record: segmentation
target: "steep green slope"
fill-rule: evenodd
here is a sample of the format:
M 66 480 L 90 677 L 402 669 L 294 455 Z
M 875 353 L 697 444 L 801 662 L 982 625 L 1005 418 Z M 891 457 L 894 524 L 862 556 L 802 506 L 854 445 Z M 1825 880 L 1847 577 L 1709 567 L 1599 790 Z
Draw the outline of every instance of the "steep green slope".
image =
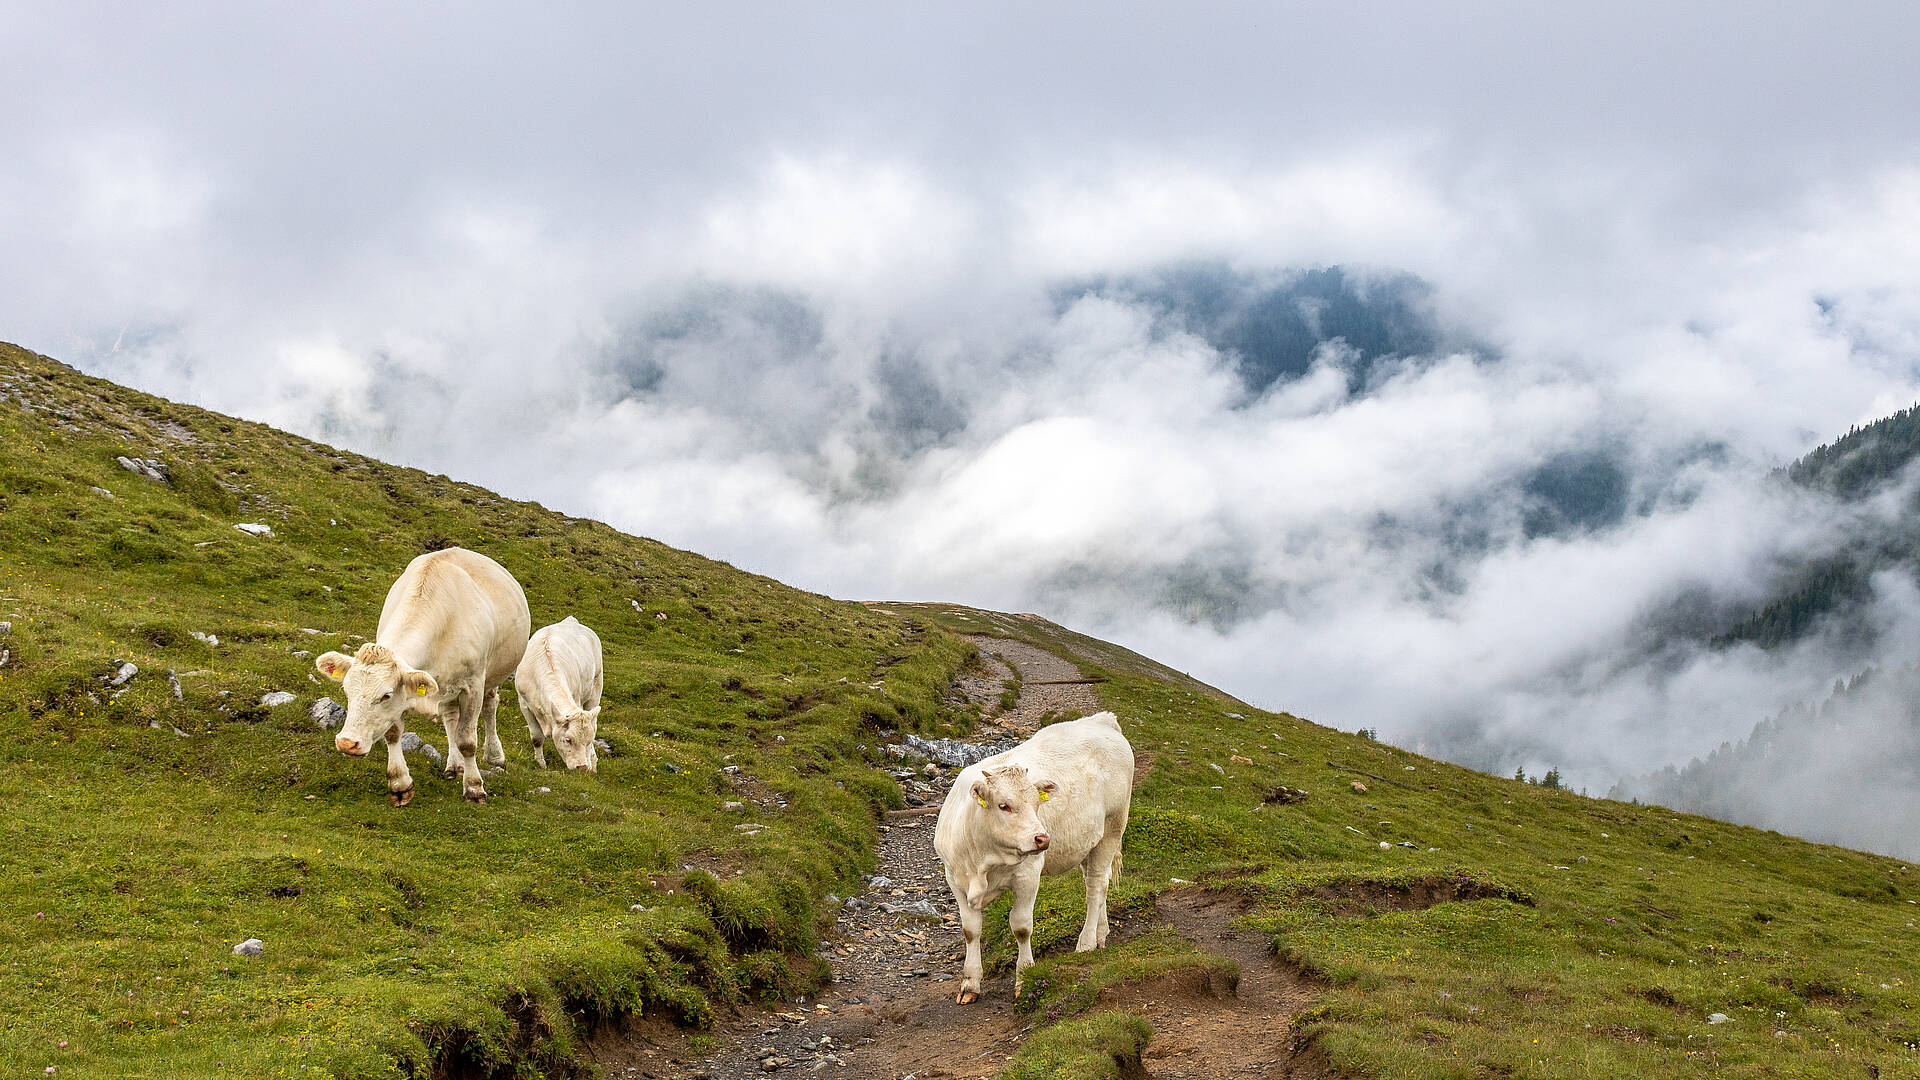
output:
M 582 1028 L 644 1011 L 701 1024 L 715 1002 L 798 988 L 815 977 L 816 898 L 871 866 L 876 808 L 899 803 L 894 782 L 866 764 L 876 728 L 940 726 L 943 690 L 968 649 L 950 636 L 449 480 L 347 454 L 266 428 L 134 393 L 10 346 L 0 346 L 0 620 L 11 624 L 0 645 L 0 988 L 0 1072 L 89 1076 L 367 1076 L 490 1069 L 518 1061 L 547 1075 L 572 1075 Z M 597 777 L 535 768 L 509 691 L 500 711 L 509 769 L 486 780 L 492 804 L 472 807 L 421 758 L 414 806 L 389 808 L 380 761 L 347 759 L 307 714 L 322 686 L 308 656 L 371 635 L 387 585 L 413 555 L 453 542 L 490 554 L 523 582 L 538 626 L 573 613 L 604 637 L 609 672 L 601 731 L 612 747 Z M 116 456 L 164 461 L 166 483 L 123 471 Z M 264 956 L 233 956 L 234 942 L 264 938 Z M 261 696 L 284 689 L 297 700 L 267 708 Z M 270 525 L 271 538 L 235 530 L 240 522 Z M 125 662 L 139 671 L 119 688 L 109 682 Z
M 1191 682 L 1170 681 L 1155 663 L 1035 619 L 927 604 L 889 606 L 948 629 L 1017 637 L 1080 660 L 1151 770 L 1137 789 L 1113 913 L 1143 919 L 1176 877 L 1242 895 L 1249 925 L 1270 933 L 1276 952 L 1324 986 L 1324 998 L 1295 1023 L 1297 1067 L 1384 1078 L 1746 1076 L 1750 1077 L 1920 1076 L 1919 871 L 1905 863 L 1653 807 L 1606 801 L 1477 773 L 1282 714 L 1260 712 Z M 1134 968 L 1153 973 L 1157 937 L 1082 957 L 1055 951 L 1029 973 L 1049 988 L 1030 1003 L 1039 1022 L 1098 1007 L 1098 988 Z M 1104 1032 L 1120 1055 L 1137 1046 L 1137 1027 L 1104 1022 L 1037 1043 L 1009 1075 L 1111 1075 L 1112 1056 L 1084 1051 L 1084 1042 Z M 1084 909 L 1078 879 L 1046 879 L 1036 911 L 1035 950 L 1070 950 Z M 988 919 L 1002 965 L 1012 961 L 1003 903 Z M 1282 785 L 1308 792 L 1298 803 L 1272 798 Z

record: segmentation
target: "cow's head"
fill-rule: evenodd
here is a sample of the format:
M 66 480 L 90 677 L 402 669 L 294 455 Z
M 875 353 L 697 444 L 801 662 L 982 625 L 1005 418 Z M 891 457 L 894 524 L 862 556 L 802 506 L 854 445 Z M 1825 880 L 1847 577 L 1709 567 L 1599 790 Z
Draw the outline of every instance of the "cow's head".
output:
M 366 754 L 374 740 L 398 725 L 408 711 L 433 717 L 439 710 L 439 687 L 430 673 L 405 666 L 389 648 L 370 642 L 362 645 L 353 657 L 330 651 L 315 659 L 317 670 L 342 683 L 347 701 L 347 716 L 336 739 L 336 748 L 355 757 Z
M 597 751 L 595 740 L 601 708 L 597 706 L 591 709 L 573 711 L 560 717 L 554 728 L 553 740 L 567 769 L 584 769 L 590 772 L 597 772 Z
M 1051 781 L 1031 777 L 1023 765 L 1009 764 L 990 770 L 982 770 L 970 792 L 978 805 L 977 819 L 984 821 L 986 831 L 997 846 L 1027 854 L 1034 854 L 1046 850 L 1051 840 L 1038 815 L 1038 806 L 1058 792 L 1058 785 Z

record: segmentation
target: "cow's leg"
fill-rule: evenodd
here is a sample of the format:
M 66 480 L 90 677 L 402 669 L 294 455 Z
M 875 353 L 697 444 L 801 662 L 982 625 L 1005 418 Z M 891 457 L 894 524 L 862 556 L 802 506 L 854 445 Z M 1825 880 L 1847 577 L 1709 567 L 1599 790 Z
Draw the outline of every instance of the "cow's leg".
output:
M 464 772 L 464 761 L 459 749 L 459 735 L 461 710 L 459 704 L 459 696 L 456 695 L 442 705 L 439 716 L 446 735 L 448 747 L 442 777 L 449 780 L 462 776 Z
M 544 753 L 545 733 L 543 726 L 533 711 L 522 698 L 521 709 L 528 730 L 533 756 L 538 766 L 543 769 L 547 767 Z
M 498 686 L 485 690 L 481 706 L 481 721 L 484 726 L 485 741 L 484 746 L 484 761 L 491 766 L 505 766 L 506 756 L 497 731 Z
M 1104 946 L 1108 934 L 1107 897 L 1112 867 L 1120 846 L 1120 836 L 1110 832 L 1089 854 L 1081 869 L 1085 880 L 1086 918 L 1076 944 L 1076 952 L 1088 951 Z
M 990 895 L 979 891 L 972 891 L 949 875 L 948 882 L 955 898 L 960 920 L 965 951 L 962 976 L 956 997 L 956 1004 L 969 1004 L 978 999 L 983 977 L 982 944 L 985 905 L 990 899 Z
M 386 732 L 387 754 L 387 775 L 391 801 L 394 806 L 405 806 L 412 800 L 414 792 L 413 782 L 400 745 L 404 732 L 401 725 L 395 724 Z
M 463 796 L 471 801 L 484 802 L 486 797 L 479 755 L 478 735 L 481 694 L 470 689 L 458 695 L 459 717 L 455 738 L 462 760 Z
M 1034 905 L 1041 875 L 1041 858 L 1029 858 L 1018 872 L 1013 885 L 1014 897 L 1010 914 L 1010 926 L 1018 948 L 1015 972 L 1014 995 L 1016 999 L 1021 995 L 1024 970 L 1033 963 L 1031 944 Z

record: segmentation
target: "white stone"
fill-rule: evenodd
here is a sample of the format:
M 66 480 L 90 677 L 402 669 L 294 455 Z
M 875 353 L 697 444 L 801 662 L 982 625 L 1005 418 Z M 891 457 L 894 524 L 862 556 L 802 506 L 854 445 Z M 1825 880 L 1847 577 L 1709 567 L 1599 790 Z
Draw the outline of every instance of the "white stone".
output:
M 309 711 L 309 715 L 322 729 L 331 730 L 339 725 L 345 720 L 347 709 L 330 698 L 324 697 L 314 702 Z
M 262 955 L 264 948 L 264 942 L 257 938 L 249 938 L 233 947 L 233 955 L 254 956 Z
M 275 535 L 271 527 L 260 523 L 237 523 L 232 528 L 252 535 L 270 538 Z

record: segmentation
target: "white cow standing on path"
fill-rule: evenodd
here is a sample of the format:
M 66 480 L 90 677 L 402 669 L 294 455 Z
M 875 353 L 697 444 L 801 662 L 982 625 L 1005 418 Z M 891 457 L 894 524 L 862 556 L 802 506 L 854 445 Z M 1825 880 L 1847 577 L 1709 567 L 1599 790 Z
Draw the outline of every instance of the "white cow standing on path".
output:
M 513 677 L 520 706 L 531 739 L 535 761 L 546 768 L 545 741 L 552 739 L 566 768 L 597 772 L 596 732 L 604 683 L 602 644 L 596 633 L 572 616 L 535 631 Z
M 933 841 L 958 907 L 965 944 L 965 964 L 956 1002 L 967 1005 L 979 996 L 983 972 L 981 956 L 984 908 L 1006 890 L 1015 892 L 1009 922 L 1018 946 L 1014 995 L 1019 995 L 1023 971 L 1033 963 L 1030 939 L 1039 878 L 1081 868 L 1086 884 L 1086 917 L 1075 951 L 1087 951 L 1104 945 L 1108 932 L 1106 901 L 1109 882 L 1119 871 L 1134 769 L 1134 754 L 1111 711 L 1043 728 L 1020 746 L 968 766 L 955 780 L 939 815 Z
M 454 547 L 415 557 L 388 591 L 374 641 L 361 645 L 353 657 L 330 651 L 314 661 L 321 672 L 344 684 L 348 712 L 335 743 L 339 750 L 356 757 L 367 754 L 375 737 L 385 736 L 388 749 L 388 783 L 392 804 L 404 807 L 413 797 L 413 782 L 400 747 L 407 713 L 440 717 L 449 740 L 446 775 L 462 774 L 465 798 L 482 803 L 486 798 L 478 754 L 478 726 L 484 721 L 486 763 L 503 766 L 506 758 L 496 730 L 498 687 L 515 669 L 526 649 L 531 619 L 522 586 L 501 566 L 484 555 Z

